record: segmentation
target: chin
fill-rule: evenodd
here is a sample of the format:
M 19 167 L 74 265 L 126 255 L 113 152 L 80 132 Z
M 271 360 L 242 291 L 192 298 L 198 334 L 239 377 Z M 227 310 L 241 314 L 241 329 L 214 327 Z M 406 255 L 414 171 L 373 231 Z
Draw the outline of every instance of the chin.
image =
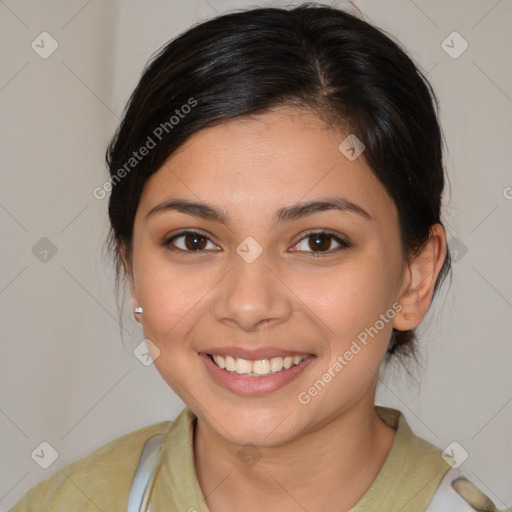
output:
M 296 421 L 297 411 L 288 410 L 282 407 L 267 408 L 259 407 L 254 408 L 250 406 L 241 410 L 232 408 L 229 412 L 219 408 L 219 414 L 222 419 L 219 423 L 209 421 L 210 425 L 218 435 L 228 442 L 239 446 L 252 445 L 264 447 L 280 446 L 294 439 L 300 431 Z

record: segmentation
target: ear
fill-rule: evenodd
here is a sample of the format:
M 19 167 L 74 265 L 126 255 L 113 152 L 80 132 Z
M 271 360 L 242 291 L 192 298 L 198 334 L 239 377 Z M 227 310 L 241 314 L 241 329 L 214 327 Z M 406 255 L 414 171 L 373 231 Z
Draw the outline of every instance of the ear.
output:
M 132 306 L 132 311 L 140 305 L 137 296 L 135 288 L 133 270 L 130 257 L 128 256 L 126 247 L 123 243 L 120 248 L 121 259 L 125 274 L 127 275 L 130 283 L 130 291 Z M 135 318 L 140 324 L 140 320 L 136 314 Z
M 441 224 L 432 224 L 429 240 L 420 254 L 416 255 L 406 267 L 401 295 L 398 300 L 403 309 L 394 317 L 393 327 L 398 330 L 410 330 L 416 328 L 421 322 L 427 313 L 431 303 L 437 278 L 442 267 L 446 255 L 447 247 L 445 230 Z

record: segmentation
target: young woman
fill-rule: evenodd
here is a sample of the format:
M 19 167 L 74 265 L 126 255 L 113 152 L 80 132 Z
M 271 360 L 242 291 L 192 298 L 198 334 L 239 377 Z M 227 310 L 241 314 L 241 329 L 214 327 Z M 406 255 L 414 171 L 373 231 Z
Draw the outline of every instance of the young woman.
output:
M 138 510 L 206 512 L 255 511 L 320 512 L 497 510 L 490 500 L 462 475 L 442 450 L 414 435 L 400 411 L 374 405 L 379 370 L 389 359 L 414 355 L 415 330 L 428 311 L 434 295 L 451 266 L 440 212 L 444 182 L 441 135 L 431 86 L 404 52 L 378 29 L 340 10 L 316 4 L 290 9 L 263 8 L 221 16 L 194 27 L 166 45 L 149 64 L 131 98 L 106 155 L 111 177 L 109 213 L 112 228 L 110 242 L 115 256 L 118 278 L 123 271 L 129 282 L 135 319 L 142 324 L 148 348 L 158 372 L 188 407 L 174 420 L 151 425 L 116 439 L 30 489 L 11 511 Z

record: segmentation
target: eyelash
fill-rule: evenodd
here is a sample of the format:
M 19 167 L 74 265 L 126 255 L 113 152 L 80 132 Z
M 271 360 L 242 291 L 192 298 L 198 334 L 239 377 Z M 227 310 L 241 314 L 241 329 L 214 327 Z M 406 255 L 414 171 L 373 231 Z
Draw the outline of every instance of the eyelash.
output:
M 315 235 L 326 235 L 340 244 L 340 247 L 326 251 L 306 251 L 310 255 L 307 257 L 311 258 L 326 257 L 340 250 L 348 248 L 352 245 L 340 238 L 335 232 L 328 230 L 312 230 L 303 234 L 302 238 L 294 245 L 296 245 L 306 239 Z M 200 255 L 206 251 L 204 250 L 191 251 L 178 248 L 172 246 L 172 242 L 185 235 L 196 235 L 204 238 L 209 242 L 213 243 L 207 235 L 199 231 L 193 230 L 184 230 L 168 238 L 167 238 L 162 241 L 162 245 L 175 252 L 190 253 L 196 255 Z M 302 251 L 293 251 L 297 253 Z

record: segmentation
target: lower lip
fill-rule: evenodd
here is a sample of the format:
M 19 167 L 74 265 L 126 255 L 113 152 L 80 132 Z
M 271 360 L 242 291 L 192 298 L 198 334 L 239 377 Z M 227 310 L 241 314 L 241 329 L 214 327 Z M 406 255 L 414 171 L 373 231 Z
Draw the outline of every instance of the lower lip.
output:
M 306 358 L 298 365 L 288 369 L 284 369 L 276 373 L 257 377 L 245 375 L 241 375 L 221 369 L 213 361 L 207 353 L 200 353 L 199 356 L 204 362 L 209 373 L 216 383 L 232 392 L 243 395 L 264 395 L 278 390 L 283 387 L 297 377 L 313 360 L 315 356 L 311 355 Z

